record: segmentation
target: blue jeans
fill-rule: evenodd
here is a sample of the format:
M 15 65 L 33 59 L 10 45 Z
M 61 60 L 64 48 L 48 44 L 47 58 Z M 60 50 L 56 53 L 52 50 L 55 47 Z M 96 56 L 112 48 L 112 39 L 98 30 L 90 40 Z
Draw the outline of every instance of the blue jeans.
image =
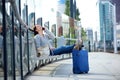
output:
M 53 50 L 50 51 L 50 55 L 58 55 L 71 53 L 75 45 L 72 45 L 68 46 L 62 46 Z

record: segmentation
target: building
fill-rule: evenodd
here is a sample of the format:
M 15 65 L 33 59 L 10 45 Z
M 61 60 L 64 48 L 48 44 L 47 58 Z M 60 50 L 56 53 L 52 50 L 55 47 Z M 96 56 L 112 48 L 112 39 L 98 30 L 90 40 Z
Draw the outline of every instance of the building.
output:
M 111 0 L 113 4 L 117 5 L 116 6 L 116 22 L 120 24 L 120 0 Z
M 58 10 L 60 13 L 64 13 L 65 9 L 65 1 L 67 0 L 59 0 L 57 6 Z
M 116 29 L 117 29 L 116 33 L 117 31 L 117 36 L 116 34 L 117 38 L 117 47 L 120 47 L 120 24 L 117 24 Z
M 114 5 L 108 0 L 100 0 L 99 3 L 99 12 L 100 26 L 100 40 L 103 44 L 104 40 L 106 44 L 106 47 L 108 47 L 112 45 L 113 41 L 113 33 L 114 19 L 114 15 L 113 17 L 114 13 L 114 9 L 115 5 Z
M 92 29 L 88 29 L 86 30 L 87 34 L 87 38 L 90 43 L 91 49 L 92 51 L 93 49 L 93 30 Z
M 35 22 L 35 13 L 30 13 L 28 19 L 28 23 L 30 27 L 33 27 Z
M 38 18 L 37 20 L 37 24 L 41 25 L 42 27 L 42 18 Z

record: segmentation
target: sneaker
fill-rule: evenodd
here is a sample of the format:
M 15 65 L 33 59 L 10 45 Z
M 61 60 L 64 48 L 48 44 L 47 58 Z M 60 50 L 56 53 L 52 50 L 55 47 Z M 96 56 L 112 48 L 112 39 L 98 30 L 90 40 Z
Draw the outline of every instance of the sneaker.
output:
M 74 48 L 74 49 L 81 50 L 81 49 L 83 46 L 83 41 L 81 40 L 77 40 L 75 45 Z

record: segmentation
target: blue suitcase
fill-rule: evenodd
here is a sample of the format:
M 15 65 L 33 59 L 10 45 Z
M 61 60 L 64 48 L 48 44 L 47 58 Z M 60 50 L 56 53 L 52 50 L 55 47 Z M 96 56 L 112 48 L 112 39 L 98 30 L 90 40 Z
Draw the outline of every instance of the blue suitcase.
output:
M 88 51 L 84 49 L 80 50 L 75 50 L 75 48 L 72 52 L 73 64 L 73 73 L 75 74 L 88 73 L 89 69 L 88 55 Z

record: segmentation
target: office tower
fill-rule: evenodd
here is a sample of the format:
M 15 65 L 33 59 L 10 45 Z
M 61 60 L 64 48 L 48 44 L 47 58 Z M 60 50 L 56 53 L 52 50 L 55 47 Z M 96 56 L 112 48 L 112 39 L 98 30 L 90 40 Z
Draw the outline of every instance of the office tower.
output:
M 117 5 L 116 6 L 116 22 L 120 24 L 120 0 L 111 0 L 113 4 Z
M 35 13 L 30 13 L 29 16 L 28 23 L 30 27 L 33 27 L 35 23 Z
M 67 0 L 59 0 L 58 3 L 57 8 L 58 6 L 58 10 L 60 13 L 64 13 L 65 9 L 65 1 Z
M 93 50 L 93 30 L 91 29 L 87 29 L 87 36 L 88 40 L 90 43 L 91 48 L 89 49 Z
M 114 9 L 115 5 L 112 4 L 110 0 L 100 0 L 99 3 L 99 12 L 100 26 L 100 38 L 101 42 L 104 42 L 105 41 L 104 45 L 105 43 L 107 48 L 108 47 L 112 45 L 113 39 L 113 33 L 114 19 L 114 15 L 113 17 L 114 13 L 115 10 Z

